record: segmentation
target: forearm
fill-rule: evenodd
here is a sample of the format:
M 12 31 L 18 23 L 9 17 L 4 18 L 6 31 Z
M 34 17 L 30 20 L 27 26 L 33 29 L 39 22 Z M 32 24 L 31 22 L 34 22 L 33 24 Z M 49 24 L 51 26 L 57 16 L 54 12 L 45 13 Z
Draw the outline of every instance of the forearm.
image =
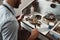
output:
M 33 29 L 29 38 L 27 39 L 30 40 L 34 40 L 38 37 L 39 33 L 37 30 L 38 29 Z
M 34 40 L 36 39 L 32 37 L 34 36 L 31 36 L 27 39 L 30 40 Z

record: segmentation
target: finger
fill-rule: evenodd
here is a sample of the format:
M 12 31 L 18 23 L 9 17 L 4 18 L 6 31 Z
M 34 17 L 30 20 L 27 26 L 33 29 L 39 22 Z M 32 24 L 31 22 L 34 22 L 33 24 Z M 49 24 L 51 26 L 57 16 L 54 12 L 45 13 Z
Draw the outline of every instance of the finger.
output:
M 19 15 L 17 16 L 15 17 L 18 18 L 21 16 Z

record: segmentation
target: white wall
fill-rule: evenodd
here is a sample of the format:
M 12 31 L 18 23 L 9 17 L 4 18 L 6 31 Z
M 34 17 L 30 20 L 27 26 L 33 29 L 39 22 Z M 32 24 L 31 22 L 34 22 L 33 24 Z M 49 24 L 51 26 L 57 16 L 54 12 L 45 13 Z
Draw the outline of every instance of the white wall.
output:
M 22 0 L 21 3 L 21 4 L 18 9 L 15 9 L 15 10 L 17 14 L 17 15 L 21 14 L 23 9 L 28 6 L 28 5 L 34 1 L 35 0 Z

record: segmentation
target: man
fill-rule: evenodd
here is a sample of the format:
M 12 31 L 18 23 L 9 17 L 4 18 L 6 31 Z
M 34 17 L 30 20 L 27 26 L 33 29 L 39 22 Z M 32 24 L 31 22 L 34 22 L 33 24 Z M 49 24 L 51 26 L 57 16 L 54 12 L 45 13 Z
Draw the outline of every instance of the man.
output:
M 21 5 L 21 0 L 4 0 L 3 3 L 4 4 L 0 6 L 0 35 L 1 33 L 0 37 L 3 38 L 0 40 L 17 40 L 18 32 L 18 26 L 19 28 L 18 22 L 15 16 L 16 13 L 15 12 L 13 8 L 18 8 L 19 6 L 20 3 Z M 34 40 L 36 37 L 37 39 L 38 33 L 37 29 L 33 29 L 32 33 L 31 31 L 31 36 L 27 39 L 30 40 Z M 17 19 L 21 21 L 21 18 L 19 18 Z

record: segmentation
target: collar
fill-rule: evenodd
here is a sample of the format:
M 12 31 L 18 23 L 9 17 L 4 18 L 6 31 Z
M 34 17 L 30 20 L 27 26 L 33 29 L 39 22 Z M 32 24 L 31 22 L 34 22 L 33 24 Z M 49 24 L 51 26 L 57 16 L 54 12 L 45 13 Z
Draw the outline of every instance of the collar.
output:
M 3 5 L 4 4 L 9 7 L 14 14 L 15 15 L 16 14 L 13 7 L 9 5 L 6 1 L 3 1 Z

